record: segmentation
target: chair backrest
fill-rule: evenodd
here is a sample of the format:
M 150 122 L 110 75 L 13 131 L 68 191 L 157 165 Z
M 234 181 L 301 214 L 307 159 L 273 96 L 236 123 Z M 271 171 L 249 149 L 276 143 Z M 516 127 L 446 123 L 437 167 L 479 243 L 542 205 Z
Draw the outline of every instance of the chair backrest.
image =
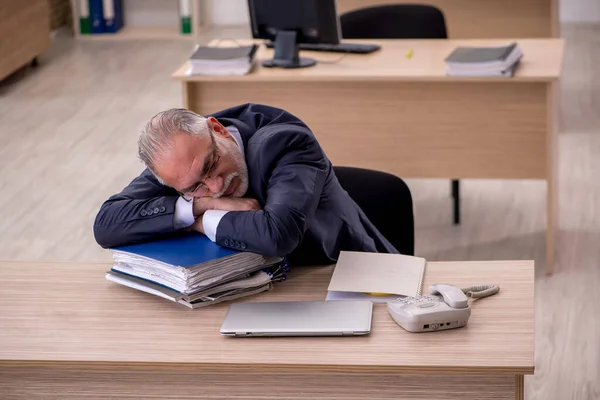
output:
M 445 19 L 442 11 L 435 7 L 430 5 L 406 4 L 392 4 L 377 6 L 367 7 L 347 12 L 340 16 L 342 37 L 346 39 L 444 39 L 448 37 Z
M 352 167 L 334 166 L 334 171 L 339 182 L 342 187 L 364 212 L 367 217 L 379 231 L 401 254 L 414 255 L 414 226 L 413 205 L 410 190 L 404 181 L 397 176 L 384 172 Z

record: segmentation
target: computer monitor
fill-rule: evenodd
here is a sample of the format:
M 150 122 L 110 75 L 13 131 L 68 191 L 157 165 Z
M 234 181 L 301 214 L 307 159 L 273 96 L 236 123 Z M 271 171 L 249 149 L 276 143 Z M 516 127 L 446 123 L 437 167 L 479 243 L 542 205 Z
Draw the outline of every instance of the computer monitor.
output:
M 316 60 L 309 58 L 299 57 L 298 43 L 314 43 L 339 44 L 341 36 L 341 30 L 337 13 L 335 0 L 248 0 L 250 18 L 253 38 L 258 39 L 265 39 L 274 41 L 274 55 L 272 59 L 263 62 L 264 67 L 297 68 L 308 67 L 316 64 Z

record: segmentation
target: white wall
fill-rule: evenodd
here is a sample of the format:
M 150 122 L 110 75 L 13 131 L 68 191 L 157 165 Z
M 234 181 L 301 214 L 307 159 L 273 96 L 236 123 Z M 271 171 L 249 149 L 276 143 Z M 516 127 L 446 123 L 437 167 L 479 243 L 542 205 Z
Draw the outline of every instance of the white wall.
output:
M 246 0 L 208 0 L 212 1 L 211 8 L 211 20 L 214 25 L 240 25 L 245 24 L 249 25 L 248 4 Z
M 127 25 L 134 26 L 170 26 L 178 24 L 178 0 L 124 0 L 124 6 L 125 20 Z M 247 0 L 200 0 L 204 2 L 210 2 L 210 21 L 215 25 L 236 25 L 249 24 Z
M 560 0 L 559 12 L 561 22 L 600 22 L 600 0 Z
M 126 25 L 131 26 L 178 26 L 179 22 L 178 11 L 178 0 L 124 0 L 124 17 Z

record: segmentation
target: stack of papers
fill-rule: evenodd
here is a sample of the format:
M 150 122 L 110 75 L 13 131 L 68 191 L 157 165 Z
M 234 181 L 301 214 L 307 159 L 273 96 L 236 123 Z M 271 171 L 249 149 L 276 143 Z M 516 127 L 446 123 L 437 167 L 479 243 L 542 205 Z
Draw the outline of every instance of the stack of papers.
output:
M 243 75 L 248 73 L 251 69 L 255 62 L 255 56 L 258 46 L 255 44 L 247 46 L 225 47 L 203 46 L 197 46 L 189 61 L 190 66 L 187 72 L 188 75 L 225 76 L 230 75 Z
M 447 74 L 451 76 L 469 76 L 473 77 L 498 76 L 513 77 L 523 55 L 522 51 L 515 41 L 505 46 L 493 47 L 467 47 L 463 46 L 455 48 L 449 56 L 445 60 Z
M 273 283 L 285 279 L 286 263 L 282 258 L 266 257 L 255 253 L 238 251 L 225 248 L 218 245 L 199 233 L 188 234 L 150 242 L 113 248 L 114 265 L 106 276 L 107 280 L 168 299 L 192 308 L 197 308 L 258 293 L 272 288 Z

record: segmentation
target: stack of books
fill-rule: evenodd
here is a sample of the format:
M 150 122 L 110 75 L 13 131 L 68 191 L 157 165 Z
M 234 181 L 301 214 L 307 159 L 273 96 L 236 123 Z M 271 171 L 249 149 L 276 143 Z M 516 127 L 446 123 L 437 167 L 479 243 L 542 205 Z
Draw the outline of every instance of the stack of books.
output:
M 114 265 L 106 275 L 107 280 L 179 303 L 190 308 L 197 308 L 252 295 L 271 289 L 274 282 L 285 280 L 285 273 L 288 269 L 286 261 L 281 258 L 267 257 L 254 253 L 237 251 L 222 247 L 199 233 L 191 233 L 183 235 L 139 244 L 112 248 Z
M 215 76 L 238 75 L 245 75 L 250 71 L 255 63 L 255 55 L 258 48 L 256 44 L 245 46 L 231 46 L 227 47 L 205 46 L 197 46 L 189 61 L 189 68 L 187 72 L 188 75 L 202 75 Z
M 514 42 L 504 46 L 494 47 L 473 47 L 461 46 L 454 49 L 445 59 L 446 69 L 447 75 L 454 76 L 464 76 L 479 77 L 496 76 L 513 77 L 523 55 L 522 51 L 516 42 Z

